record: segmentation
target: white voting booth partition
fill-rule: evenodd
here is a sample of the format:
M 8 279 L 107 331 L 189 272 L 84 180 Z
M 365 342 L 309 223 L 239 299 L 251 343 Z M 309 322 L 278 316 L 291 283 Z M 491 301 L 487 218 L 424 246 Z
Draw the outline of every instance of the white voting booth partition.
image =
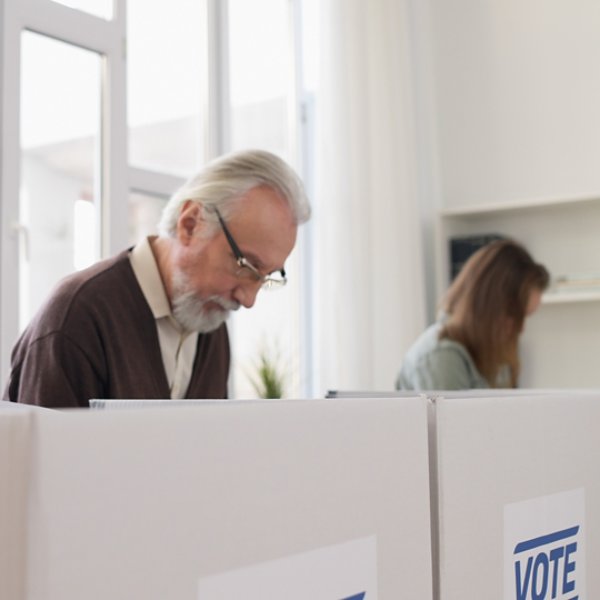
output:
M 600 574 L 595 567 L 600 560 L 600 436 L 597 431 L 600 420 L 600 391 L 596 390 L 479 390 L 456 392 L 439 391 L 422 393 L 430 402 L 430 453 L 434 594 L 435 600 L 580 600 L 600 598 Z M 365 396 L 365 392 L 335 392 L 328 393 L 333 398 Z M 374 397 L 394 397 L 392 392 L 372 393 Z
M 600 437 L 597 430 L 600 419 L 600 392 L 521 392 L 507 396 L 500 393 L 477 398 L 481 392 L 436 398 L 433 441 L 436 446 L 432 484 L 438 513 L 434 521 L 436 547 L 437 594 L 441 600 L 580 600 L 600 598 L 600 575 L 596 567 L 600 560 Z
M 137 410 L 69 411 L 36 415 L 30 431 L 30 456 L 23 460 L 28 466 L 27 537 L 24 550 L 22 590 L 9 600 L 133 600 L 267 600 L 364 600 L 432 597 L 427 426 L 427 401 L 421 398 L 408 399 L 217 402 L 200 406 Z
M 471 392 L 434 392 L 409 398 L 364 392 L 335 392 L 336 399 L 288 402 L 204 402 L 195 408 L 143 406 L 149 410 L 55 411 L 0 410 L 0 495 L 0 598 L 13 600 L 130 599 L 310 599 L 361 600 L 409 598 L 444 600 L 579 600 L 600 598 L 600 577 L 595 566 L 600 558 L 600 438 L 595 431 L 600 418 L 600 391 L 521 390 L 512 392 L 479 390 Z M 104 408 L 125 407 L 119 403 L 105 403 Z
M 28 473 L 25 467 L 29 462 L 29 453 L 31 433 L 31 418 L 32 410 L 6 402 L 0 402 L 0 599 L 24 598 L 24 578 L 26 521 Z

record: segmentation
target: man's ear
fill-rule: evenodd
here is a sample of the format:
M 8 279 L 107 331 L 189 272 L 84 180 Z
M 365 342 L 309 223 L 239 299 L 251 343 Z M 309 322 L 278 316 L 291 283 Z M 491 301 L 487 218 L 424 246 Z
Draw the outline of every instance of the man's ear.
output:
M 202 213 L 203 209 L 200 204 L 191 200 L 188 200 L 183 203 L 177 222 L 177 236 L 181 243 L 186 245 L 190 242 L 194 235 L 203 225 Z

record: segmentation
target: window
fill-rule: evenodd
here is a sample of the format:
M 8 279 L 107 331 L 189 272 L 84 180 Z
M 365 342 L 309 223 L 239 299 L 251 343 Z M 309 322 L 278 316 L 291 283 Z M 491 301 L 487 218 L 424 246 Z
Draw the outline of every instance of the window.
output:
M 21 118 L 21 166 L 20 223 L 24 237 L 25 251 L 21 253 L 19 262 L 20 280 L 20 327 L 24 328 L 56 282 L 75 269 L 87 266 L 99 258 L 99 246 L 96 210 L 98 206 L 100 138 L 101 59 L 98 54 L 26 30 L 22 35 L 21 52 L 22 59 Z
M 202 24 L 207 18 L 199 0 L 171 0 L 165 3 L 142 0 L 128 0 L 128 99 L 129 163 L 134 166 L 188 177 L 204 163 L 202 116 L 203 102 L 201 93 L 206 54 L 206 38 Z
M 132 191 L 129 196 L 128 231 L 128 244 L 132 246 L 134 245 L 145 237 L 156 233 L 156 226 L 160 218 L 162 210 L 169 198 L 159 195 Z

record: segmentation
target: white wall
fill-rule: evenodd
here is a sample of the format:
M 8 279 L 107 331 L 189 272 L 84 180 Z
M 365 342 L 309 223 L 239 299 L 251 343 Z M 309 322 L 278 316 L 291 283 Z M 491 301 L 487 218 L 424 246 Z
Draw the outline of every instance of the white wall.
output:
M 550 196 L 567 196 L 597 192 L 600 188 L 600 109 L 600 35 L 600 3 L 595 0 L 465 0 L 430 0 L 432 8 L 433 42 L 442 201 L 446 207 Z

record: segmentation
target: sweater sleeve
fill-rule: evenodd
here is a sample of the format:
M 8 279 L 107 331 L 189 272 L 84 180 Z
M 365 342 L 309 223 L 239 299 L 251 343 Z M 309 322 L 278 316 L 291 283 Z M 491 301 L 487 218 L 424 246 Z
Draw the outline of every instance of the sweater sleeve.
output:
M 482 383 L 472 370 L 468 360 L 456 349 L 452 347 L 439 347 L 420 360 L 413 373 L 413 381 L 416 389 L 427 390 L 464 390 L 476 387 L 481 387 Z
M 86 353 L 67 336 L 61 333 L 52 333 L 34 341 L 25 350 L 20 363 L 14 366 L 6 391 L 7 399 L 11 401 L 54 408 L 77 407 L 88 407 L 90 398 L 104 397 L 102 379 L 98 372 L 98 365 L 93 365 Z

